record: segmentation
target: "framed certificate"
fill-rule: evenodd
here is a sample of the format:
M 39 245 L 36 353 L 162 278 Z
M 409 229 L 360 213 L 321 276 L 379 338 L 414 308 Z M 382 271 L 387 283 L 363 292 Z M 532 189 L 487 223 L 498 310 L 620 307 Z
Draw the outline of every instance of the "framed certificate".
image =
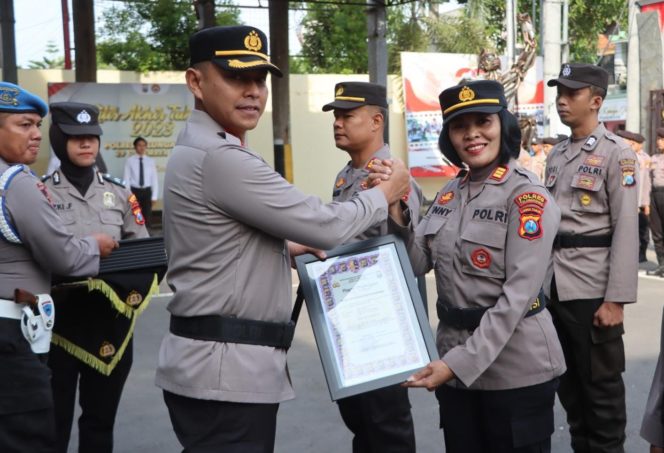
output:
M 328 259 L 322 261 L 312 255 L 296 256 L 297 269 L 331 397 L 335 400 L 402 382 L 415 371 L 420 369 L 438 357 L 433 336 L 404 244 L 397 236 L 389 235 L 338 247 L 327 252 Z

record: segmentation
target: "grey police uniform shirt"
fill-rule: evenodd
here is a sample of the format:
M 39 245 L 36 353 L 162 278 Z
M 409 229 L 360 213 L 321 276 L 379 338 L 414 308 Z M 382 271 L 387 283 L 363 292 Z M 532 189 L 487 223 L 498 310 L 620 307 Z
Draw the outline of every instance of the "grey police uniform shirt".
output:
M 135 198 L 128 188 L 124 187 L 121 180 L 106 180 L 101 173 L 96 172 L 94 179 L 84 196 L 72 185 L 61 171 L 57 170 L 43 182 L 48 188 L 55 209 L 65 225 L 77 238 L 94 233 L 106 233 L 116 240 L 141 238 L 149 236 L 144 224 L 144 218 L 132 209 L 137 205 L 132 203 Z
M 601 123 L 587 138 L 574 142 L 570 139 L 562 141 L 553 148 L 548 157 L 545 184 L 561 210 L 560 233 L 597 236 L 612 234 L 611 247 L 594 247 L 562 248 L 554 250 L 552 264 L 547 274 L 546 291 L 549 296 L 551 280 L 554 274 L 559 301 L 602 298 L 606 301 L 625 303 L 636 301 L 638 265 L 638 161 L 635 153 L 623 139 L 611 133 Z
M 664 187 L 664 153 L 660 152 L 651 156 L 650 168 L 650 172 L 651 182 L 652 188 L 660 188 Z
M 408 250 L 416 275 L 434 269 L 439 300 L 451 306 L 461 308 L 489 307 L 473 332 L 439 323 L 437 333 L 438 352 L 456 376 L 448 385 L 480 390 L 499 390 L 524 387 L 546 382 L 562 374 L 566 369 L 562 350 L 548 309 L 529 317 L 525 316 L 541 290 L 560 216 L 559 209 L 535 174 L 521 168 L 513 158 L 506 167 L 500 166 L 493 170 L 479 187 L 473 182 L 473 194 L 470 198 L 468 177 L 452 179 L 439 193 L 413 234 L 412 229 L 404 227 L 401 232 L 407 240 Z
M 367 189 L 366 185 L 370 166 L 374 159 L 382 160 L 391 158 L 389 147 L 386 143 L 383 147 L 376 151 L 364 166 L 360 168 L 354 168 L 350 162 L 339 172 L 335 180 L 333 191 L 333 200 L 340 202 L 346 201 L 351 199 L 359 193 Z M 422 191 L 415 181 L 411 179 L 411 187 L 409 192 L 404 201 L 408 208 L 408 216 L 416 225 L 419 218 L 419 212 L 422 201 Z M 386 221 L 380 223 L 358 234 L 351 242 L 355 242 L 370 238 L 381 236 L 390 233 L 387 218 Z
M 647 401 L 641 427 L 640 435 L 651 444 L 660 447 L 664 447 L 664 355 L 664 311 L 662 317 L 660 340 L 660 351 L 653 379 Z
M 644 151 L 642 150 L 636 154 L 640 169 L 639 178 L 639 190 L 638 201 L 637 203 L 639 207 L 644 206 L 650 206 L 651 178 L 650 179 L 651 166 L 651 157 Z
M 14 177 L 4 195 L 6 212 L 11 222 L 21 238 L 22 244 L 12 244 L 0 238 L 0 298 L 13 299 L 14 288 L 22 288 L 34 293 L 49 293 L 51 288 L 51 273 L 78 276 L 92 276 L 98 274 L 99 264 L 99 252 L 96 240 L 91 237 L 77 239 L 65 228 L 49 200 L 46 188 L 40 180 L 26 169 Z M 0 175 L 10 166 L 0 158 Z
M 282 178 L 257 154 L 241 145 L 238 139 L 227 133 L 203 111 L 194 110 L 180 134 L 167 166 L 164 184 L 164 233 L 169 262 L 167 281 L 175 293 L 167 309 L 175 316 L 217 315 L 275 322 L 288 322 L 291 314 L 292 294 L 290 259 L 285 239 L 323 249 L 328 249 L 348 240 L 387 217 L 387 202 L 379 188 L 367 190 L 347 202 L 324 204 L 319 198 L 306 195 Z M 155 384 L 167 391 L 192 398 L 246 403 L 275 403 L 293 398 L 294 394 L 286 364 L 286 350 L 265 346 L 193 340 L 168 333 L 161 343 Z

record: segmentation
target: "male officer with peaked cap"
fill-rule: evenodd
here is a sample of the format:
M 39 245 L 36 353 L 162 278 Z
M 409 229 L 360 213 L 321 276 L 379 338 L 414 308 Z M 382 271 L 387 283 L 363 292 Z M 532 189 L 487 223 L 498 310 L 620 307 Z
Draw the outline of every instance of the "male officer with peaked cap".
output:
M 548 277 L 551 302 L 550 307 L 565 355 L 568 370 L 561 380 L 558 395 L 567 413 L 573 450 L 577 452 L 623 452 L 626 418 L 624 385 L 621 374 L 625 367 L 623 335 L 623 304 L 636 302 L 638 257 L 638 164 L 635 153 L 621 138 L 608 131 L 598 120 L 598 113 L 606 93 L 609 73 L 597 66 L 571 63 L 562 65 L 559 77 L 548 81 L 548 85 L 557 87 L 556 107 L 562 122 L 571 128 L 572 136 L 556 145 L 548 155 L 545 183 L 562 211 L 559 231 L 554 242 L 553 261 Z
M 649 230 L 648 226 L 650 211 L 650 193 L 651 189 L 650 172 L 651 158 L 643 149 L 643 145 L 645 138 L 643 135 L 625 130 L 618 130 L 616 134 L 624 139 L 635 152 L 639 165 L 639 193 L 638 198 L 639 256 L 639 262 L 647 262 L 646 252 L 649 241 Z
M 47 352 L 53 321 L 52 301 L 49 296 L 51 274 L 90 276 L 98 272 L 100 254 L 106 256 L 117 244 L 111 237 L 101 234 L 77 239 L 67 232 L 52 206 L 46 188 L 31 172 L 28 165 L 34 163 L 37 157 L 42 136 L 39 128 L 48 108 L 43 101 L 19 86 L 0 81 L 0 384 L 0 452 L 51 452 L 54 446 L 55 432 L 50 376 L 43 353 Z M 23 289 L 37 295 L 37 313 L 32 308 L 15 302 L 15 289 Z
M 402 162 L 395 160 L 392 173 L 376 187 L 365 191 L 347 202 L 324 204 L 316 197 L 305 195 L 275 172 L 258 154 L 246 147 L 246 133 L 256 127 L 267 101 L 266 73 L 281 77 L 281 71 L 269 61 L 266 35 L 250 25 L 206 28 L 190 37 L 191 64 L 186 73 L 187 84 L 195 99 L 194 108 L 168 161 L 164 183 L 164 232 L 169 261 L 168 282 L 174 293 L 168 308 L 171 314 L 170 332 L 162 340 L 155 383 L 162 388 L 175 433 L 187 452 L 215 451 L 248 453 L 273 451 L 278 403 L 295 397 L 286 365 L 286 352 L 293 334 L 293 325 L 289 323 L 292 299 L 290 257 L 313 249 L 298 244 L 324 249 L 339 245 L 387 218 L 387 206 L 408 192 L 409 174 Z
M 335 85 L 335 100 L 322 107 L 323 112 L 333 110 L 334 116 L 333 130 L 336 147 L 348 153 L 351 159 L 336 177 L 333 190 L 333 201 L 347 201 L 367 189 L 367 178 L 374 163 L 391 158 L 389 146 L 384 143 L 383 137 L 387 112 L 386 88 L 382 85 L 364 82 L 343 82 Z M 407 389 L 398 384 L 338 400 L 339 409 L 346 426 L 354 433 L 353 448 L 354 453 L 404 452 L 415 452 L 415 436 Z M 410 193 L 402 199 L 414 226 L 418 221 L 422 195 L 419 187 L 413 180 Z M 349 243 L 389 234 L 387 220 L 357 234 Z

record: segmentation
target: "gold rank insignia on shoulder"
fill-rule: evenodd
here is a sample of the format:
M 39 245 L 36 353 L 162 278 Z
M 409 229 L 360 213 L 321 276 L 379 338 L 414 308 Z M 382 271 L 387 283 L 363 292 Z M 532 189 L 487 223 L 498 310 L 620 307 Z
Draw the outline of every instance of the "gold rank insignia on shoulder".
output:
M 342 86 L 340 86 L 336 91 L 335 95 L 338 96 L 342 95 L 344 91 L 344 87 Z
M 467 86 L 464 86 L 459 93 L 459 100 L 463 102 L 467 102 L 473 100 L 475 97 L 475 93 L 472 89 Z
M 345 179 L 342 177 L 338 179 L 335 185 L 336 188 L 339 188 L 345 183 Z
M 104 341 L 101 346 L 99 350 L 99 355 L 104 358 L 112 357 L 116 352 L 116 350 L 114 346 L 109 342 L 108 341 Z
M 505 176 L 508 170 L 507 166 L 500 165 L 494 170 L 490 176 L 490 179 L 498 181 L 501 181 Z
M 244 44 L 247 49 L 251 51 L 259 51 L 262 47 L 262 42 L 256 31 L 252 30 L 244 39 Z

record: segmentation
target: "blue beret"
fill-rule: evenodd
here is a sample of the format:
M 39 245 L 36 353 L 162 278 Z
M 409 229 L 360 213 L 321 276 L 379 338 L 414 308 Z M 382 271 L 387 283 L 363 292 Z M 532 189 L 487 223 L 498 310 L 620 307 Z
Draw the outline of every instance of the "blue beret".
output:
M 36 113 L 43 117 L 48 113 L 48 105 L 40 98 L 17 85 L 7 82 L 0 82 L 0 112 L 13 113 Z

